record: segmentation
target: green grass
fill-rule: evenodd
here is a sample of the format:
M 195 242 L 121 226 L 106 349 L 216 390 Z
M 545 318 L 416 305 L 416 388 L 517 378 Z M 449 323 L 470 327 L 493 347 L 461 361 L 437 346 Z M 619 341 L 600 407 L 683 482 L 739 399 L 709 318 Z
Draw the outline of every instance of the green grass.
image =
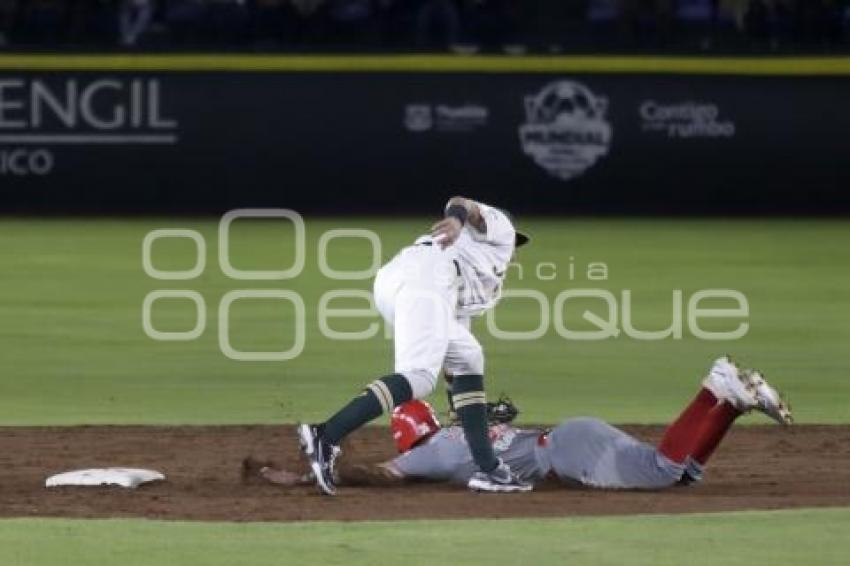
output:
M 39 220 L 3 218 L 0 229 L 0 424 L 147 423 L 261 423 L 320 418 L 342 403 L 366 383 L 391 367 L 391 342 L 380 338 L 353 342 L 333 341 L 320 336 L 316 311 L 320 295 L 333 288 L 370 289 L 371 281 L 332 282 L 319 274 L 316 257 L 317 239 L 327 229 L 363 227 L 381 234 L 384 260 L 428 226 L 428 219 L 307 219 L 306 267 L 302 276 L 289 281 L 243 282 L 226 279 L 217 263 L 216 220 L 194 219 L 90 220 Z M 477 329 L 487 352 L 487 380 L 490 393 L 509 392 L 521 406 L 524 421 L 552 422 L 571 415 L 590 414 L 616 422 L 667 422 L 694 392 L 697 381 L 713 357 L 729 351 L 762 368 L 776 385 L 790 393 L 799 422 L 850 422 L 850 383 L 847 378 L 850 310 L 847 294 L 850 271 L 850 223 L 836 220 L 614 220 L 525 219 L 535 242 L 520 252 L 523 277 L 513 268 L 509 286 L 539 290 L 551 301 L 564 289 L 595 287 L 633 293 L 633 324 L 639 329 L 658 329 L 670 325 L 672 290 L 681 288 L 686 299 L 700 288 L 731 288 L 744 292 L 750 304 L 749 333 L 738 341 L 697 340 L 686 328 L 681 340 L 641 341 L 625 336 L 596 342 L 564 340 L 551 328 L 542 339 L 507 343 L 488 336 L 483 324 Z M 290 289 L 303 296 L 306 307 L 306 348 L 299 358 L 288 362 L 239 362 L 227 359 L 218 349 L 217 305 L 227 291 L 244 288 Z M 144 275 L 141 258 L 142 241 L 148 230 L 171 227 L 200 230 L 208 242 L 205 274 L 193 281 L 156 281 Z M 142 331 L 141 308 L 145 294 L 156 289 L 197 289 L 205 299 L 209 321 L 203 336 L 194 342 L 156 342 Z M 235 303 L 231 320 L 232 343 L 239 349 L 274 350 L 290 346 L 293 309 L 269 300 Z M 275 223 L 237 221 L 233 226 L 233 264 L 240 269 L 283 266 L 291 259 L 288 231 Z M 162 241 L 154 246 L 154 264 L 161 269 L 187 269 L 195 262 L 189 241 Z M 194 326 L 194 312 L 187 302 L 165 301 L 154 309 L 155 327 L 183 331 Z M 503 303 L 496 311 L 497 324 L 506 329 L 529 329 L 538 325 L 532 302 L 515 300 Z M 368 263 L 368 248 L 363 240 L 332 243 L 329 263 L 336 269 L 364 268 Z M 607 281 L 589 281 L 585 274 L 589 262 L 604 262 L 608 268 Z M 552 262 L 558 267 L 555 280 L 541 280 L 534 275 L 537 262 Z M 581 328 L 581 308 L 576 303 L 565 309 L 570 324 Z M 364 328 L 369 320 L 336 321 L 332 328 Z M 714 330 L 734 327 L 738 321 L 720 320 L 705 324 Z M 601 312 L 599 303 L 582 302 L 595 312 Z
M 316 308 L 323 293 L 337 288 L 369 290 L 371 281 L 332 282 L 319 274 L 316 257 L 317 239 L 328 228 L 369 228 L 381 234 L 384 260 L 426 228 L 428 219 L 384 219 L 307 220 L 306 266 L 300 278 L 281 282 L 240 282 L 225 278 L 218 265 L 214 219 L 69 220 L 0 219 L 0 424 L 151 423 L 266 423 L 321 418 L 391 366 L 391 343 L 383 338 L 353 342 L 328 340 L 319 333 Z M 633 326 L 655 330 L 670 325 L 672 291 L 681 288 L 686 299 L 701 288 L 731 288 L 743 292 L 750 303 L 749 332 L 741 340 L 713 342 L 696 339 L 686 326 L 681 340 L 642 341 L 624 336 L 597 342 L 565 340 L 552 329 L 535 341 L 507 342 L 490 337 L 481 323 L 476 330 L 487 351 L 489 391 L 508 391 L 522 407 L 524 421 L 551 422 L 570 415 L 591 414 L 616 422 L 667 422 L 694 393 L 698 378 L 712 358 L 728 350 L 763 368 L 775 384 L 790 392 L 799 422 L 850 422 L 850 384 L 847 380 L 850 307 L 846 297 L 850 272 L 850 223 L 839 221 L 577 220 L 529 219 L 524 223 L 535 239 L 518 257 L 524 271 L 511 270 L 509 287 L 539 290 L 550 302 L 564 289 L 602 287 L 620 298 L 624 289 L 633 291 Z M 702 515 L 487 521 L 408 521 L 388 523 L 256 524 L 14 519 L 0 521 L 0 564 L 13 566 L 122 564 L 226 565 L 423 563 L 692 564 L 810 564 L 843 564 L 850 549 L 844 535 L 850 525 L 848 508 Z M 218 304 L 227 291 L 245 289 L 289 289 L 302 295 L 306 308 L 306 348 L 297 359 L 286 362 L 239 362 L 227 359 L 218 348 Z M 141 257 L 142 239 L 154 228 L 192 228 L 207 238 L 206 271 L 192 281 L 155 281 L 143 273 Z M 199 341 L 166 343 L 152 340 L 142 330 L 141 306 L 145 296 L 155 289 L 197 290 L 205 300 L 208 324 Z M 291 345 L 293 311 L 279 302 L 236 302 L 231 317 L 232 344 L 242 350 L 275 350 Z M 240 269 L 284 267 L 292 258 L 288 232 L 278 224 L 237 222 L 233 228 L 233 263 Z M 187 330 L 194 325 L 194 310 L 188 302 L 164 301 L 153 310 L 154 325 L 161 330 Z M 192 244 L 175 240 L 156 243 L 153 263 L 160 269 L 188 269 L 194 262 Z M 538 324 L 533 303 L 507 300 L 495 311 L 500 328 L 529 330 Z M 366 243 L 352 240 L 333 244 L 329 262 L 337 269 L 358 269 L 369 264 Z M 565 308 L 570 327 L 590 329 L 580 318 L 584 307 L 601 314 L 600 304 L 586 301 Z M 606 281 L 589 281 L 585 273 L 589 262 L 604 262 L 609 270 Z M 536 264 L 554 262 L 558 273 L 554 280 L 535 277 Z M 364 328 L 369 320 L 332 321 L 336 330 Z M 707 321 L 706 328 L 729 329 L 738 321 Z
M 342 523 L 237 524 L 229 523 L 191 523 L 126 520 L 100 521 L 15 519 L 0 521 L 0 563 L 9 566 L 89 566 L 103 564 L 127 566 L 162 564 L 178 566 L 211 566 L 303 564 L 424 564 L 586 564 L 620 566 L 702 565 L 803 564 L 833 565 L 846 564 L 850 543 L 845 535 L 850 525 L 850 509 L 823 509 L 768 512 L 746 512 L 723 514 L 556 519 L 469 521 L 411 521 Z

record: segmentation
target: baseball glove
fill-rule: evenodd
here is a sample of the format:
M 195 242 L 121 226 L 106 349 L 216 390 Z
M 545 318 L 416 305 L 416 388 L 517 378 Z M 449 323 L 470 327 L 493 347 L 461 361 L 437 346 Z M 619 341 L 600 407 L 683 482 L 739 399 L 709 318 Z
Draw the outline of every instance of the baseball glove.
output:
M 511 422 L 518 416 L 519 412 L 517 407 L 507 395 L 503 394 L 496 401 L 487 403 L 487 415 L 488 423 L 493 424 L 506 424 Z

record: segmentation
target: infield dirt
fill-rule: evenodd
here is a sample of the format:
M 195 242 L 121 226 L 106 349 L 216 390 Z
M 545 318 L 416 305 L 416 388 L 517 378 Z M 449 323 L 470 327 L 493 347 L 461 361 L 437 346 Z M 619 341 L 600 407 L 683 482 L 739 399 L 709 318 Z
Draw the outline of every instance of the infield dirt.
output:
M 170 519 L 245 521 L 349 520 L 412 518 L 531 517 L 646 513 L 673 513 L 831 506 L 850 506 L 850 426 L 748 426 L 733 429 L 709 464 L 704 483 L 654 492 L 610 491 L 568 488 L 554 482 L 543 483 L 530 494 L 492 495 L 470 493 L 457 485 L 419 484 L 396 487 L 344 487 L 335 498 L 320 496 L 313 487 L 285 488 L 241 481 L 241 460 L 247 456 L 269 459 L 291 469 L 302 469 L 293 426 L 146 427 L 88 427 L 0 428 L 0 517 L 140 517 Z M 44 488 L 44 481 L 48 475 L 72 469 L 109 466 L 146 467 L 163 471 L 168 481 L 131 490 L 116 488 Z M 344 455 L 352 463 L 376 462 L 393 457 L 394 451 L 387 428 L 369 427 L 353 436 Z M 626 431 L 654 443 L 664 430 L 662 426 L 623 426 Z

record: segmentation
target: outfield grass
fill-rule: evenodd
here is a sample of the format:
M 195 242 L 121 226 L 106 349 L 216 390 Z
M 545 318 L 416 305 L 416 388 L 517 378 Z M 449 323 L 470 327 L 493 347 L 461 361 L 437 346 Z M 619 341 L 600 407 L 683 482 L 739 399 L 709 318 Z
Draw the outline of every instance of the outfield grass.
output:
M 348 566 L 360 564 L 586 564 L 620 566 L 711 565 L 796 564 L 845 565 L 850 545 L 845 535 L 850 523 L 849 509 L 823 509 L 768 512 L 745 512 L 710 515 L 649 516 L 562 519 L 467 521 L 397 521 L 393 522 L 254 524 L 161 522 L 132 520 L 97 521 L 20 519 L 0 521 L 0 563 L 11 566 L 89 566 L 103 564 L 127 566 L 162 564 L 177 566 L 211 566 L 303 564 L 338 564 Z
M 391 366 L 391 343 L 381 338 L 351 343 L 321 337 L 316 314 L 320 295 L 332 289 L 370 289 L 370 281 L 331 281 L 319 274 L 316 257 L 318 236 L 332 228 L 368 228 L 381 235 L 383 260 L 426 228 L 428 219 L 307 219 L 306 266 L 300 278 L 281 282 L 244 282 L 227 279 L 217 265 L 216 221 L 193 219 L 93 220 L 37 220 L 0 218 L 0 424 L 151 423 L 264 423 L 321 418 Z M 846 298 L 850 273 L 850 223 L 844 221 L 736 220 L 584 220 L 528 219 L 524 224 L 535 240 L 518 257 L 526 272 L 511 271 L 509 286 L 538 290 L 551 302 L 563 289 L 595 287 L 634 293 L 633 324 L 640 329 L 657 329 L 670 325 L 672 289 L 682 289 L 686 299 L 700 288 L 730 288 L 744 292 L 750 304 L 749 331 L 741 340 L 713 342 L 696 339 L 686 328 L 682 340 L 640 341 L 625 336 L 596 342 L 564 340 L 552 328 L 539 340 L 520 342 L 497 341 L 478 325 L 489 360 L 487 376 L 490 393 L 509 392 L 521 406 L 524 422 L 551 422 L 570 415 L 591 414 L 616 422 L 666 422 L 692 394 L 701 373 L 714 356 L 729 351 L 762 368 L 776 385 L 790 393 L 799 422 L 841 423 L 850 421 L 850 384 L 847 380 L 850 306 Z M 239 362 L 226 359 L 217 346 L 217 305 L 227 290 L 244 289 L 292 289 L 305 298 L 307 327 L 306 348 L 299 358 L 288 362 Z M 145 294 L 158 288 L 199 290 L 207 305 L 208 325 L 200 340 L 190 342 L 156 342 L 142 332 L 141 307 Z M 194 228 L 204 235 L 208 243 L 206 272 L 192 281 L 155 281 L 143 273 L 141 255 L 144 234 L 155 228 Z M 233 305 L 231 331 L 234 347 L 245 350 L 280 350 L 292 344 L 292 309 L 274 301 L 249 301 Z M 240 269 L 282 267 L 291 260 L 290 231 L 281 224 L 239 221 L 233 225 L 233 264 Z M 194 326 L 194 310 L 187 301 L 164 301 L 153 310 L 154 325 L 161 329 L 184 330 Z M 194 262 L 191 242 L 177 239 L 154 245 L 154 264 L 160 269 L 188 269 Z M 532 302 L 513 300 L 497 308 L 497 324 L 506 329 L 534 329 L 540 316 Z M 363 239 L 332 243 L 329 262 L 335 269 L 362 269 L 369 264 L 368 247 Z M 607 281 L 589 281 L 585 275 L 588 262 L 606 262 Z M 554 262 L 558 272 L 554 280 L 541 280 L 533 274 L 538 262 Z M 577 304 L 566 308 L 568 324 L 589 329 Z M 369 321 L 332 321 L 333 329 L 364 328 Z M 738 325 L 735 321 L 719 320 L 705 326 L 722 330 Z M 585 302 L 597 313 L 600 303 Z
M 427 220 L 307 219 L 306 269 L 299 278 L 283 282 L 243 282 L 226 279 L 217 264 L 216 221 L 192 219 L 94 220 L 0 219 L 0 424 L 153 423 L 266 423 L 320 418 L 391 364 L 391 344 L 383 338 L 345 343 L 321 337 L 316 310 L 321 294 L 333 289 L 370 289 L 370 281 L 332 282 L 318 272 L 316 252 L 319 235 L 332 228 L 368 228 L 381 234 L 383 260 L 429 225 Z M 564 289 L 593 287 L 634 293 L 633 323 L 639 329 L 657 329 L 670 325 L 672 290 L 681 288 L 686 298 L 701 288 L 731 288 L 743 292 L 750 303 L 749 332 L 740 341 L 713 342 L 696 339 L 686 328 L 681 340 L 642 341 L 624 336 L 599 342 L 566 341 L 551 328 L 539 340 L 510 343 L 492 338 L 481 324 L 477 330 L 488 353 L 489 391 L 509 391 L 521 405 L 525 422 L 552 422 L 569 415 L 593 414 L 615 422 L 666 422 L 693 393 L 699 375 L 715 355 L 729 350 L 762 367 L 776 384 L 790 392 L 799 422 L 850 422 L 850 386 L 847 381 L 848 301 L 850 223 L 837 221 L 773 221 L 527 220 L 535 241 L 519 256 L 525 272 L 510 271 L 511 286 L 540 291 L 550 302 Z M 848 508 L 706 515 L 487 521 L 413 521 L 386 523 L 211 524 L 130 520 L 100 521 L 18 519 L 0 521 L 0 564 L 17 566 L 122 564 L 218 565 L 427 563 L 690 564 L 843 564 L 850 549 L 844 535 L 850 525 Z M 237 289 L 289 289 L 302 295 L 306 308 L 306 349 L 290 362 L 238 362 L 227 359 L 218 348 L 218 304 L 226 292 Z M 156 281 L 143 273 L 141 257 L 142 239 L 154 228 L 192 228 L 202 233 L 208 244 L 205 273 L 192 281 Z M 198 290 L 206 301 L 208 324 L 199 341 L 157 343 L 143 333 L 141 308 L 145 295 L 155 289 Z M 292 343 L 292 309 L 271 301 L 235 303 L 230 321 L 233 346 L 245 350 L 280 350 Z M 274 268 L 289 263 L 291 233 L 278 224 L 237 222 L 233 229 L 233 264 L 240 269 Z M 194 309 L 186 302 L 165 301 L 153 310 L 154 325 L 163 330 L 187 330 L 194 325 Z M 160 269 L 188 269 L 194 262 L 190 241 L 156 243 L 153 263 Z M 514 330 L 534 328 L 539 321 L 532 302 L 507 301 L 496 311 L 499 326 Z M 369 256 L 364 240 L 334 243 L 329 263 L 337 269 L 365 268 Z M 590 329 L 580 321 L 583 306 L 601 314 L 599 303 L 583 302 L 565 309 L 570 327 Z M 604 262 L 609 269 L 606 281 L 589 281 L 585 274 L 588 262 Z M 556 264 L 555 279 L 536 278 L 533 268 L 542 261 Z M 363 328 L 369 321 L 332 321 L 336 330 Z M 732 328 L 738 322 L 722 319 L 706 325 L 716 330 Z

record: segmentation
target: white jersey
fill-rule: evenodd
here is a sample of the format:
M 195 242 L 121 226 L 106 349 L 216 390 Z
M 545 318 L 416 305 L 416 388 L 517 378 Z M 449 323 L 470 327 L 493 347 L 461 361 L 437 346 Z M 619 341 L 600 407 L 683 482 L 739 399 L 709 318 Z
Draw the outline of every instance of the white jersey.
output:
M 481 203 L 477 203 L 486 225 L 486 233 L 481 233 L 468 223 L 463 228 L 458 238 L 446 251 L 456 262 L 459 278 L 457 309 L 457 317 L 462 318 L 479 315 L 496 305 L 501 297 L 503 280 L 515 249 L 515 229 L 506 214 L 498 209 Z M 429 235 L 417 239 L 417 243 L 430 240 Z
M 458 290 L 458 316 L 472 316 L 479 315 L 496 304 L 501 297 L 503 280 L 515 249 L 515 230 L 510 220 L 502 211 L 484 204 L 478 203 L 481 213 L 486 225 L 486 233 L 481 233 L 469 224 L 465 225 L 460 236 L 451 247 L 456 255 L 460 269 L 461 284 Z

